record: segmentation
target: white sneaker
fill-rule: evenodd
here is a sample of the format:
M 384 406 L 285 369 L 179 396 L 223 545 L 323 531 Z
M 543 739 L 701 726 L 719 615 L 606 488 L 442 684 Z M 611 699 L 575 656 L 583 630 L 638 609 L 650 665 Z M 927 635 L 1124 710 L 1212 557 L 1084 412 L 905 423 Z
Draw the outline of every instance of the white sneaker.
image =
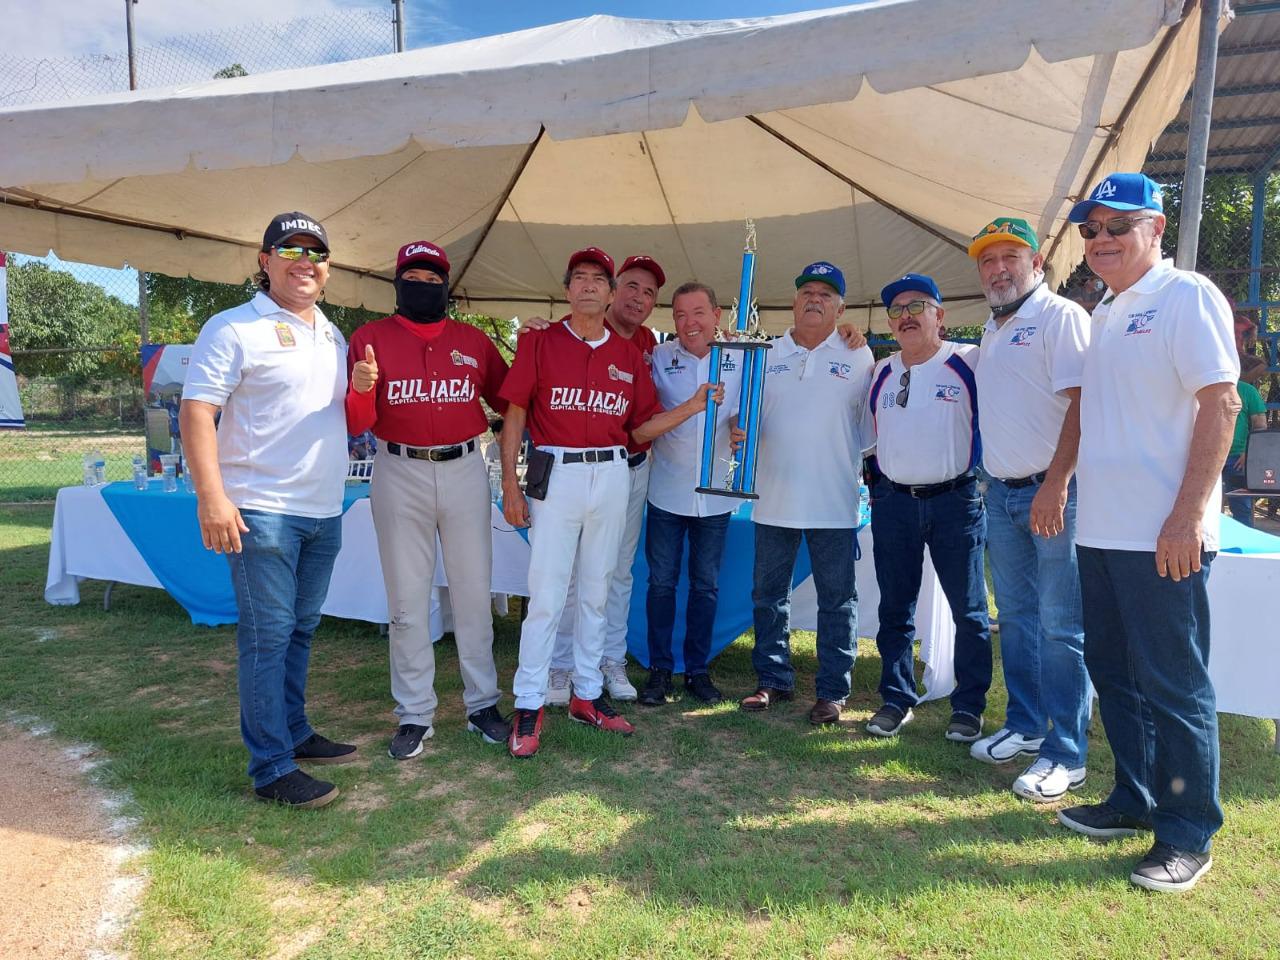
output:
M 1002 728 L 995 733 L 973 743 L 970 750 L 971 758 L 996 765 L 1015 759 L 1020 756 L 1037 756 L 1044 738 L 1029 738 L 1006 728 Z
M 545 700 L 545 706 L 567 707 L 571 693 L 571 682 L 572 670 L 551 668 L 549 674 L 548 685 Z
M 636 689 L 630 682 L 625 671 L 625 661 L 616 661 L 606 658 L 600 664 L 606 690 L 612 699 L 622 702 L 634 701 L 639 697 Z
M 1083 785 L 1086 778 L 1086 769 L 1082 767 L 1072 769 L 1043 757 L 1038 757 L 1015 781 L 1012 788 L 1015 794 L 1036 802 L 1050 802 L 1061 798 L 1070 790 L 1076 789 Z

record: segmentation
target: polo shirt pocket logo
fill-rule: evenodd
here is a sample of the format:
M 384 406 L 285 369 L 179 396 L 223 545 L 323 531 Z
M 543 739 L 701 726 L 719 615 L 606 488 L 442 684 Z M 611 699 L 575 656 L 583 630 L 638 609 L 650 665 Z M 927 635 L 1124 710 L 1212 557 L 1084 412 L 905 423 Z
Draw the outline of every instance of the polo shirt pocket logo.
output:
M 1015 329 L 1009 343 L 1015 346 L 1028 346 L 1035 334 L 1038 328 L 1035 326 L 1023 326 Z
M 790 371 L 790 368 L 788 364 L 783 363 L 781 364 L 771 365 L 767 367 L 767 375 L 771 375 Z
M 296 340 L 292 331 L 287 323 L 279 322 L 275 324 L 275 332 L 279 343 L 281 347 L 291 348 L 296 346 Z
M 830 362 L 829 371 L 830 375 L 846 381 L 851 370 L 851 364 L 835 361 Z
M 936 390 L 935 399 L 950 403 L 955 403 L 959 402 L 960 394 L 960 386 L 941 384 L 935 384 Z
M 1156 309 L 1150 309 L 1139 313 L 1132 313 L 1127 316 L 1127 322 L 1124 336 L 1151 334 L 1150 324 L 1156 313 Z
M 466 365 L 478 369 L 478 362 L 476 358 L 466 355 L 455 349 L 450 354 L 452 362 L 455 366 L 459 366 Z
M 610 379 L 630 383 L 634 383 L 634 375 L 629 372 L 621 370 L 614 364 L 609 364 L 608 371 Z

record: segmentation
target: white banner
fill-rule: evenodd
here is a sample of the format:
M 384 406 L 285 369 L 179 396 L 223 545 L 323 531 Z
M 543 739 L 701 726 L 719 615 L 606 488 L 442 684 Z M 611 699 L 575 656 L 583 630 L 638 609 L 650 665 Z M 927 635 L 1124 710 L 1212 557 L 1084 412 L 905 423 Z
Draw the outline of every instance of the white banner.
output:
M 0 429 L 8 428 L 12 429 L 21 428 L 25 426 L 9 342 L 6 257 L 4 253 L 0 251 Z

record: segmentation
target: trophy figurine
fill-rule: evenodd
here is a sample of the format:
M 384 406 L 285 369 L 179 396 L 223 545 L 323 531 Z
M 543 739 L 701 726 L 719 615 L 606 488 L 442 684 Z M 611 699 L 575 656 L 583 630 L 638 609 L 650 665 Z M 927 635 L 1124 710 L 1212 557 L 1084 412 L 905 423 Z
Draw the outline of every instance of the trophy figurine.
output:
M 760 329 L 757 308 L 752 296 L 756 254 L 756 229 L 753 221 L 747 220 L 739 293 L 732 308 L 736 320 L 732 338 L 719 340 L 711 346 L 709 361 L 709 380 L 713 383 L 721 383 L 723 351 L 732 350 L 742 353 L 742 381 L 737 421 L 747 436 L 742 448 L 728 459 L 720 458 L 728 466 L 720 486 L 713 485 L 713 473 L 717 403 L 708 395 L 706 407 L 699 481 L 695 492 L 757 500 L 758 496 L 754 491 L 756 466 L 759 447 L 759 426 L 766 368 L 765 359 L 770 345 Z

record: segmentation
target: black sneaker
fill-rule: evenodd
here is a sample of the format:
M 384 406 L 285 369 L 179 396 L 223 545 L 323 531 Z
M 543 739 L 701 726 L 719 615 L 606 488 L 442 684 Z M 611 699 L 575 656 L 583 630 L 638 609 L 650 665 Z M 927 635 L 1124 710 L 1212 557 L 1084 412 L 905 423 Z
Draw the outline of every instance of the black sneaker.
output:
M 1081 834 L 1100 839 L 1111 839 L 1132 836 L 1151 829 L 1149 824 L 1131 817 L 1114 808 L 1106 802 L 1064 808 L 1058 812 L 1058 819 L 1065 826 Z
M 294 748 L 294 760 L 320 764 L 342 764 L 352 762 L 358 759 L 356 755 L 357 747 L 351 744 L 336 743 L 314 732 L 309 738 Z
M 314 778 L 300 770 L 295 770 L 264 786 L 255 789 L 255 795 L 261 800 L 301 809 L 310 809 L 324 806 L 336 799 L 340 792 L 334 784 Z
M 509 740 L 512 728 L 510 721 L 503 717 L 495 704 L 468 715 L 467 722 L 467 732 L 479 733 L 485 742 L 491 744 L 505 744 Z
M 867 732 L 882 737 L 892 737 L 897 735 L 902 727 L 914 720 L 914 715 L 911 709 L 904 710 L 896 705 L 886 703 L 875 713 L 866 726 Z
M 638 701 L 641 705 L 656 706 L 664 705 L 674 699 L 674 687 L 671 671 L 663 669 L 651 669 L 648 680 L 638 697 Z
M 959 711 L 954 711 L 943 736 L 949 741 L 967 743 L 972 743 L 980 739 L 981 735 L 983 722 L 982 717 Z
M 1178 849 L 1167 843 L 1156 841 L 1146 856 L 1135 868 L 1130 877 L 1131 882 L 1140 887 L 1150 890 L 1164 892 L 1179 892 L 1191 889 L 1211 867 L 1212 859 L 1209 852 L 1199 853 Z
M 434 727 L 410 724 L 406 724 L 399 727 L 390 744 L 388 752 L 390 757 L 397 760 L 406 760 L 418 756 L 422 751 L 422 740 L 431 738 L 434 734 Z
M 691 676 L 686 676 L 684 687 L 693 696 L 704 703 L 711 705 L 720 703 L 723 699 L 723 695 L 710 679 L 709 674 L 699 674 Z

